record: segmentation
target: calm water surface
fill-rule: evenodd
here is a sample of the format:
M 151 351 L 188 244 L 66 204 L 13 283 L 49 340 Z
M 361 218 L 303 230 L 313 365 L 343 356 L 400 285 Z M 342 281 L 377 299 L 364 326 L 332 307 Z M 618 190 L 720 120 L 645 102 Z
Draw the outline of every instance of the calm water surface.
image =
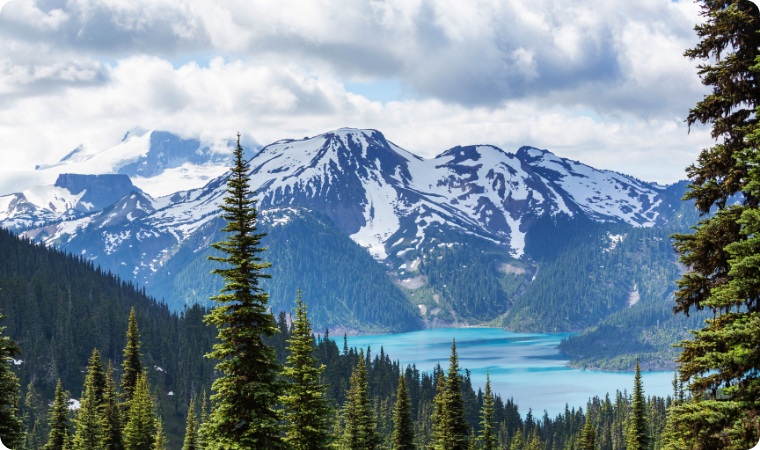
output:
M 500 393 L 503 399 L 511 397 L 515 399 L 523 416 L 531 407 L 535 415 L 542 415 L 545 409 L 551 417 L 564 410 L 565 402 L 572 408 L 582 406 L 585 411 L 588 398 L 598 394 L 602 399 L 608 391 L 612 397 L 617 389 L 631 391 L 633 384 L 633 373 L 620 373 L 573 369 L 564 365 L 570 359 L 555 348 L 567 334 L 520 334 L 492 328 L 449 328 L 445 329 L 431 329 L 399 334 L 348 337 L 349 347 L 370 347 L 373 355 L 377 355 L 382 347 L 392 360 L 399 360 L 404 366 L 414 363 L 421 371 L 431 371 L 438 362 L 446 369 L 450 354 L 452 339 L 456 339 L 458 353 L 461 367 L 469 369 L 475 389 L 484 387 L 487 367 L 490 371 L 493 392 Z M 672 392 L 673 372 L 644 372 L 642 376 L 646 395 L 666 396 Z M 342 349 L 342 342 L 338 337 L 338 346 Z

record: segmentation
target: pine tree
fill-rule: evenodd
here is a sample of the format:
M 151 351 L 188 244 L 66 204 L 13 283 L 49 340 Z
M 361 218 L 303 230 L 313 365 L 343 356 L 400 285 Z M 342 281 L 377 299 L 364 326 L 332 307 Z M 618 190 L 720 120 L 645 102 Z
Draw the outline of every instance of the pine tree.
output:
M 523 434 L 522 429 L 518 429 L 514 437 L 512 438 L 511 443 L 510 450 L 524 450 L 526 442 Z
M 484 396 L 484 403 L 481 416 L 481 431 L 480 440 L 483 450 L 496 450 L 497 446 L 496 437 L 493 430 L 494 414 L 493 396 L 492 394 L 490 380 L 490 374 L 487 369 L 487 379 Z
M 433 413 L 431 417 L 432 426 L 431 441 L 431 447 L 435 450 L 445 450 L 450 444 L 450 435 L 449 422 L 447 417 L 446 402 L 446 382 L 443 371 L 439 371 L 436 387 L 436 395 L 434 398 L 434 404 Z
M 392 448 L 395 450 L 416 450 L 414 442 L 415 437 L 414 432 L 414 426 L 411 414 L 411 401 L 403 373 L 399 378 L 396 404 L 393 417 L 394 429 L 392 437 Z
M 190 402 L 186 422 L 186 431 L 182 450 L 197 450 L 197 437 L 198 425 L 195 418 L 196 400 L 195 398 Z
M 155 434 L 155 424 L 154 407 L 147 378 L 145 374 L 139 374 L 137 378 L 137 382 L 132 393 L 132 398 L 129 403 L 129 411 L 128 420 L 123 432 L 125 448 L 127 450 L 150 450 L 154 444 Z
M 214 345 L 214 351 L 206 356 L 220 361 L 215 368 L 222 375 L 213 382 L 215 406 L 206 427 L 211 439 L 223 447 L 238 446 L 249 449 L 270 449 L 283 447 L 277 413 L 274 409 L 283 387 L 278 377 L 279 366 L 273 349 L 266 345 L 262 338 L 271 338 L 277 330 L 273 316 L 267 312 L 268 295 L 260 288 L 261 280 L 270 277 L 261 271 L 271 265 L 262 262 L 258 254 L 266 249 L 260 247 L 261 234 L 256 234 L 257 210 L 255 206 L 256 200 L 251 198 L 257 193 L 249 189 L 248 165 L 244 160 L 239 134 L 237 147 L 234 151 L 234 166 L 227 181 L 227 195 L 221 208 L 228 223 L 222 231 L 228 234 L 228 240 L 212 244 L 213 248 L 228 256 L 208 258 L 228 264 L 230 268 L 216 269 L 211 272 L 221 275 L 226 283 L 220 294 L 211 298 L 218 304 L 204 320 L 218 328 L 220 343 Z
M 8 448 L 17 448 L 22 444 L 23 438 L 23 423 L 18 416 L 18 404 L 17 397 L 19 394 L 19 380 L 11 370 L 10 364 L 12 359 L 20 354 L 20 349 L 16 342 L 2 334 L 7 327 L 0 327 L 0 439 Z M 6 319 L 6 315 L 0 314 L 0 320 Z
M 583 431 L 581 432 L 581 436 L 580 440 L 581 450 L 595 450 L 596 436 L 596 432 L 591 422 L 591 414 L 587 412 L 585 425 Z
M 201 408 L 201 412 L 200 419 L 198 423 L 197 432 L 197 441 L 196 445 L 199 450 L 205 450 L 209 447 L 209 442 L 205 425 L 208 421 L 207 406 L 207 398 L 205 388 L 202 393 Z
M 684 350 L 678 358 L 681 381 L 689 383 L 694 399 L 674 407 L 669 419 L 673 435 L 682 439 L 686 447 L 700 449 L 745 449 L 754 446 L 760 438 L 760 403 L 759 356 L 755 350 L 760 346 L 760 280 L 757 269 L 758 242 L 756 236 L 760 190 L 755 187 L 759 144 L 757 137 L 760 97 L 760 77 L 756 66 L 760 55 L 760 17 L 757 6 L 746 0 L 704 0 L 701 5 L 704 22 L 695 28 L 701 41 L 693 48 L 686 51 L 685 56 L 704 61 L 698 68 L 703 84 L 713 90 L 691 110 L 687 120 L 688 124 L 710 124 L 716 145 L 702 151 L 696 163 L 686 169 L 693 182 L 684 198 L 694 200 L 696 208 L 705 218 L 698 223 L 695 234 L 675 234 L 675 247 L 688 271 L 678 283 L 675 312 L 687 314 L 707 308 L 714 314 L 703 329 L 695 331 L 692 340 L 679 343 Z M 738 204 L 729 205 L 736 194 L 741 194 Z
M 350 388 L 348 392 L 344 412 L 345 428 L 343 434 L 343 447 L 352 450 L 374 450 L 379 443 L 380 439 L 376 432 L 376 426 L 372 406 L 368 394 L 368 386 L 366 366 L 363 350 L 360 350 L 358 361 L 350 380 Z
M 639 362 L 637 357 L 636 364 L 634 382 L 634 387 L 632 395 L 631 408 L 628 425 L 627 450 L 648 450 L 650 441 L 647 429 L 646 404 L 641 377 Z
M 323 385 L 320 380 L 325 368 L 324 364 L 317 367 L 318 361 L 312 354 L 315 350 L 311 326 L 307 314 L 306 307 L 301 298 L 301 292 L 299 288 L 297 302 L 296 315 L 291 328 L 291 338 L 287 341 L 290 345 L 288 349 L 290 354 L 287 358 L 287 365 L 282 374 L 289 382 L 286 386 L 284 395 L 280 398 L 285 414 L 285 441 L 293 448 L 299 450 L 326 449 L 333 440 L 329 432 L 331 411 L 326 396 L 327 386 Z
M 56 388 L 54 400 L 50 408 L 49 421 L 50 431 L 47 444 L 44 446 L 45 450 L 63 450 L 66 442 L 68 431 L 68 409 L 67 404 L 68 394 L 63 391 L 60 378 Z
M 166 450 L 167 445 L 167 441 L 163 429 L 163 423 L 160 417 L 156 419 L 156 433 L 153 446 L 151 450 Z
M 109 361 L 105 382 L 106 382 L 101 408 L 104 419 L 104 442 L 106 450 L 124 450 L 124 444 L 122 432 L 123 422 L 120 406 L 118 402 L 118 395 L 114 378 L 112 365 Z
M 104 450 L 105 434 L 104 436 L 105 420 L 102 414 L 101 404 L 102 400 L 102 364 L 100 360 L 98 351 L 94 350 L 92 356 L 89 361 L 90 363 L 85 381 L 84 390 L 75 422 L 75 432 L 72 443 L 73 450 Z
M 450 358 L 450 362 L 446 378 L 445 403 L 445 416 L 448 423 L 447 427 L 450 431 L 450 450 L 466 450 L 468 445 L 468 432 L 469 426 L 466 419 L 466 413 L 465 404 L 461 387 L 462 382 L 456 349 L 455 339 L 452 344 L 452 352 Z
M 127 344 L 123 352 L 124 358 L 122 365 L 122 377 L 121 388 L 126 408 L 129 408 L 129 403 L 132 398 L 137 382 L 138 377 L 142 372 L 140 348 L 140 337 L 136 320 L 134 306 L 131 310 L 128 324 L 127 339 Z

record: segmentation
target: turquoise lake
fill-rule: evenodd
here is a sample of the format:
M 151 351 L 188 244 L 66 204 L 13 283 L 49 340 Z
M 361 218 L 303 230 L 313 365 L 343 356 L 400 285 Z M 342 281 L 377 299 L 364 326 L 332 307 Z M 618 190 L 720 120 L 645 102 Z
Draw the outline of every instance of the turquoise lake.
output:
M 438 362 L 446 369 L 450 354 L 452 339 L 456 339 L 458 353 L 461 367 L 469 369 L 475 390 L 484 387 L 487 368 L 490 372 L 493 392 L 501 394 L 503 399 L 514 398 L 523 417 L 531 407 L 534 415 L 542 415 L 545 409 L 552 418 L 563 410 L 566 402 L 572 408 L 585 408 L 590 397 L 597 395 L 603 398 L 608 391 L 612 397 L 617 389 L 631 391 L 633 384 L 633 373 L 606 372 L 574 369 L 566 366 L 569 357 L 558 351 L 556 347 L 567 334 L 533 334 L 513 333 L 493 328 L 448 328 L 444 329 L 430 329 L 400 334 L 355 336 L 348 337 L 349 346 L 365 348 L 371 346 L 372 357 L 380 353 L 381 346 L 392 360 L 398 360 L 403 365 L 415 364 L 422 371 L 431 371 Z M 646 395 L 666 396 L 672 393 L 673 372 L 643 372 L 642 377 Z M 341 338 L 337 338 L 339 349 L 343 344 Z

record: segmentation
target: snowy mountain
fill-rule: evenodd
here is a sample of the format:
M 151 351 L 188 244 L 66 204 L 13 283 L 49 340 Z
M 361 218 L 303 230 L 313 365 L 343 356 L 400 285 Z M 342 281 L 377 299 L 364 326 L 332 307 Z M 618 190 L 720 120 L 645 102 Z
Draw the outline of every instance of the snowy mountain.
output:
M 250 161 L 252 186 L 257 188 L 260 208 L 296 205 L 324 212 L 345 233 L 379 260 L 395 259 L 412 249 L 431 248 L 443 243 L 475 241 L 506 249 L 514 258 L 524 255 L 525 235 L 532 223 L 545 214 L 585 215 L 597 221 L 614 221 L 645 228 L 667 224 L 678 192 L 610 171 L 603 171 L 556 156 L 547 151 L 523 146 L 515 155 L 490 145 L 455 147 L 432 159 L 423 159 L 386 140 L 380 132 L 373 130 L 341 129 L 307 139 L 278 141 L 264 148 Z M 225 194 L 225 176 L 220 176 L 201 188 L 182 191 L 156 199 L 139 192 L 131 193 L 101 212 L 27 232 L 27 236 L 61 246 L 77 254 L 85 254 L 103 266 L 142 282 L 149 282 L 154 272 L 173 255 L 175 248 L 219 215 L 218 207 Z M 124 170 L 138 171 L 157 160 L 139 157 Z M 62 209 L 81 201 L 69 191 L 70 197 L 61 198 Z M 148 135 L 125 140 L 131 145 Z M 12 226 L 12 219 L 0 219 L 5 227 Z M 88 165 L 96 156 L 79 163 Z
M 103 174 L 121 174 L 128 175 L 136 186 L 154 196 L 166 195 L 177 191 L 201 187 L 210 180 L 219 176 L 227 170 L 231 157 L 232 141 L 206 142 L 193 138 L 186 139 L 166 131 L 134 129 L 126 133 L 119 145 L 105 149 L 98 149 L 90 144 L 82 144 L 56 163 L 47 165 L 38 165 L 36 169 L 41 179 L 55 179 L 60 173 Z

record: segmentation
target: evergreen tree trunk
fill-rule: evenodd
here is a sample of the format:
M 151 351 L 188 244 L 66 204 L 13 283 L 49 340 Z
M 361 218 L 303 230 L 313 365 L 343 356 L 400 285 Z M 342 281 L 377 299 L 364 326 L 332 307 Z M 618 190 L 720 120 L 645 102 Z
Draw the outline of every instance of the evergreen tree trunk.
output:
M 312 355 L 315 350 L 311 326 L 307 314 L 306 307 L 301 298 L 301 293 L 299 289 L 297 302 L 296 315 L 291 327 L 291 338 L 287 341 L 290 345 L 288 349 L 290 354 L 283 374 L 289 381 L 281 398 L 285 413 L 285 441 L 296 450 L 315 450 L 328 448 L 333 438 L 329 432 L 331 411 L 326 396 L 327 387 L 321 383 L 321 376 L 325 369 L 324 365 L 317 366 L 318 360 Z
M 413 424 L 411 413 L 411 401 L 403 373 L 399 378 L 399 382 L 397 390 L 397 399 L 393 417 L 394 429 L 392 439 L 392 448 L 395 450 L 415 450 Z
M 264 343 L 263 337 L 271 338 L 277 330 L 273 317 L 267 310 L 268 296 L 260 286 L 261 280 L 270 277 L 261 271 L 270 266 L 257 255 L 266 249 L 260 247 L 261 234 L 256 234 L 257 211 L 253 192 L 249 187 L 248 166 L 243 157 L 239 134 L 237 147 L 234 151 L 234 165 L 227 180 L 227 195 L 221 208 L 228 223 L 222 231 L 228 234 L 228 240 L 212 244 L 213 248 L 223 253 L 227 257 L 210 257 L 209 259 L 227 264 L 228 268 L 216 269 L 211 272 L 221 275 L 226 283 L 220 294 L 211 298 L 218 304 L 204 319 L 206 323 L 217 327 L 220 341 L 207 357 L 220 360 L 215 369 L 222 374 L 213 384 L 215 406 L 206 426 L 210 439 L 222 447 L 240 447 L 248 449 L 272 449 L 284 447 L 280 434 L 279 415 L 274 409 L 284 386 L 278 378 L 279 367 L 274 350 Z

